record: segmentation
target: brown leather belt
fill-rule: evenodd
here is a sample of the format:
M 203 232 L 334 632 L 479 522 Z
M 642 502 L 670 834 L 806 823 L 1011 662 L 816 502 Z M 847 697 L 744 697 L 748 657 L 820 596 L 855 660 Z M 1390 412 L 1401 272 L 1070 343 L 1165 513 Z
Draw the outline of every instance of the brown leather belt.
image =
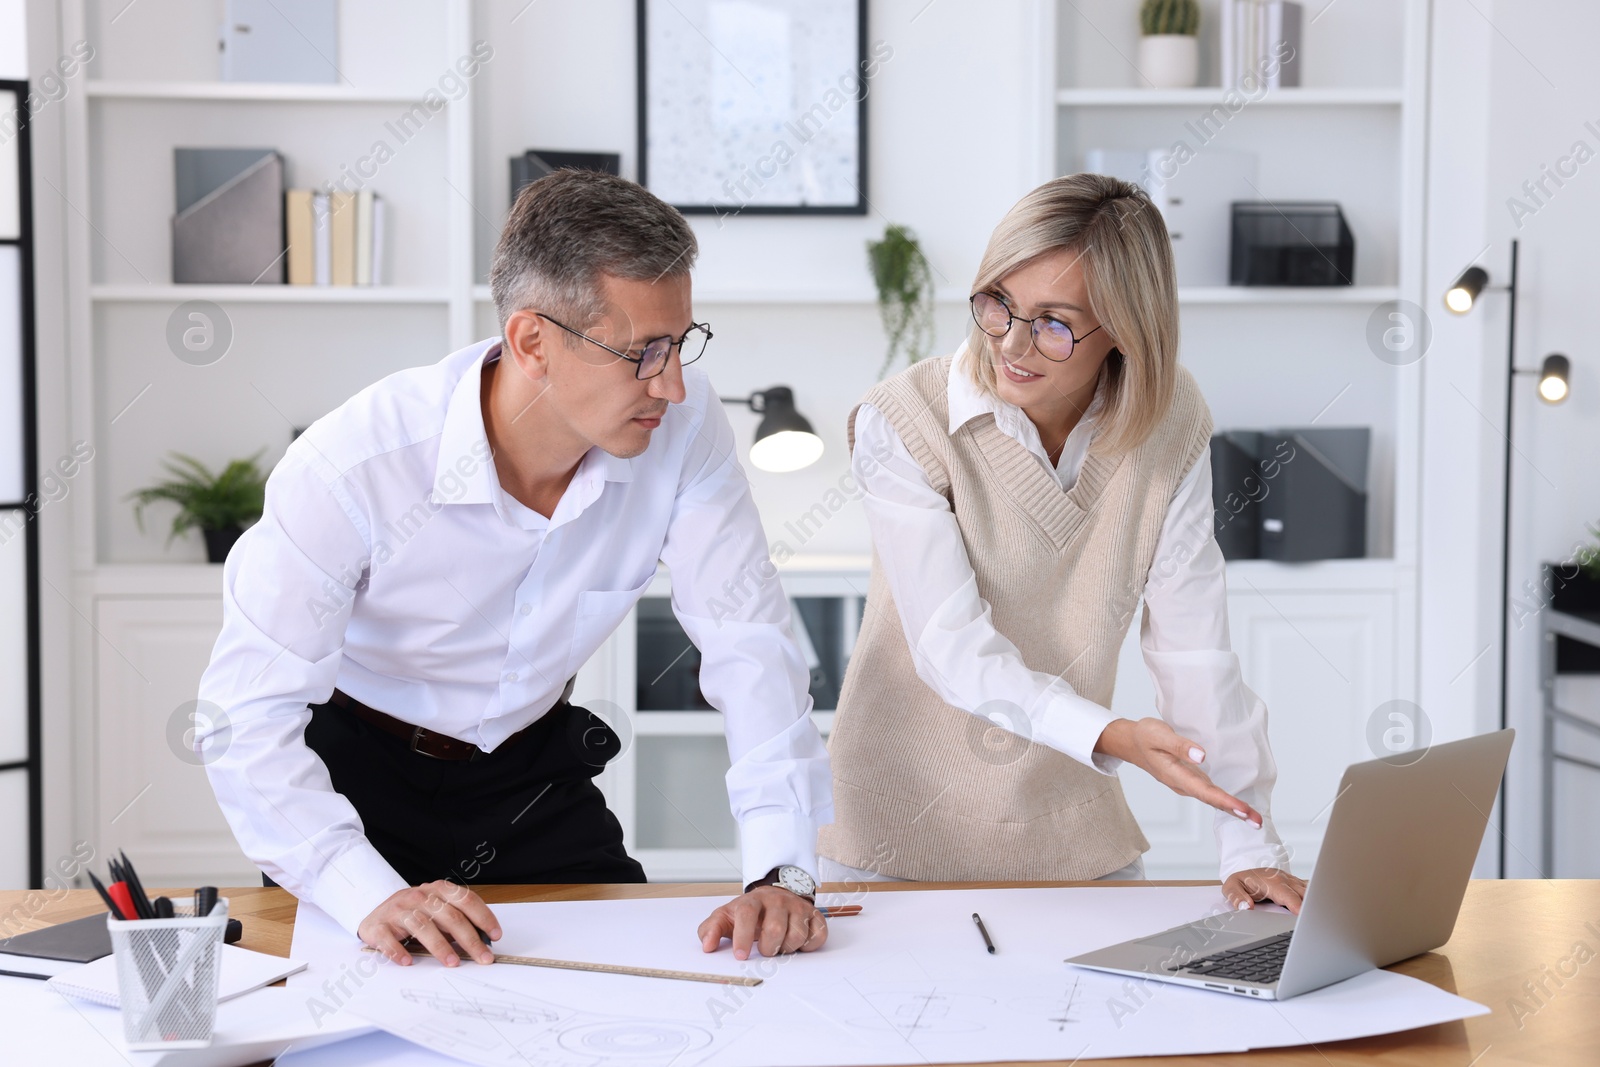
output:
M 357 718 L 376 728 L 407 742 L 411 751 L 431 758 L 449 761 L 473 760 L 488 754 L 475 745 L 401 720 L 365 705 L 339 690 L 335 689 L 327 702 L 348 711 Z M 499 748 L 504 749 L 521 739 L 531 729 L 531 725 L 510 736 Z

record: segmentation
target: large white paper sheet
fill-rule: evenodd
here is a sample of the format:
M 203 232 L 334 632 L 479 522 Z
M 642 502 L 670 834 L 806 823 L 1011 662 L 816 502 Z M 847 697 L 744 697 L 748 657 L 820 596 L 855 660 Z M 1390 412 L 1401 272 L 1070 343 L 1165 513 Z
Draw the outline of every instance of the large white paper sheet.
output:
M 312 966 L 290 984 L 322 1002 L 316 1010 L 332 1025 L 360 1018 L 434 1052 L 477 1064 L 537 1063 L 543 1067 L 691 1067 L 883 1064 L 1082 1058 L 1238 1051 L 1369 1036 L 1470 1017 L 1489 1009 L 1401 975 L 1378 971 L 1282 1003 L 1264 1002 L 1082 970 L 1063 963 L 1065 957 L 1200 918 L 1227 908 L 1216 887 L 1098 887 L 1094 888 L 887 892 L 858 895 L 863 915 L 833 920 L 823 951 L 738 962 L 727 948 L 704 955 L 694 929 L 724 897 L 499 905 L 494 909 L 507 935 L 494 947 L 504 953 L 762 977 L 760 987 L 735 987 L 500 965 L 447 968 L 425 958 L 404 969 L 365 952 L 316 909 L 302 907 L 292 952 Z M 435 1062 L 370 1037 L 358 1042 L 396 1067 Z M 970 919 L 980 912 L 999 950 L 990 956 Z
M 158 1067 L 225 1067 L 268 1060 L 289 1048 L 345 1038 L 366 1031 L 361 1019 L 350 1015 L 317 1028 L 306 1023 L 302 996 L 281 988 L 261 989 L 219 1005 L 212 1047 L 192 1050 L 129 1052 L 123 1039 L 119 1010 L 67 998 L 41 981 L 0 977 L 0 1033 L 5 1034 L 0 1061 L 8 1065 L 69 1064 L 73 1067 Z

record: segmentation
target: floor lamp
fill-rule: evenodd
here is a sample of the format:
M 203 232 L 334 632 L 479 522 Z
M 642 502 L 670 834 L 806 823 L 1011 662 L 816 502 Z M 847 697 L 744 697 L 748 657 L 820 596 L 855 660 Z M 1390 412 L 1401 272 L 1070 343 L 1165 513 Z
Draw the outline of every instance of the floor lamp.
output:
M 1518 376 L 1537 376 L 1539 397 L 1548 404 L 1565 401 L 1569 391 L 1570 361 L 1567 356 L 1555 353 L 1546 356 L 1538 370 L 1516 367 L 1516 339 L 1519 243 L 1514 238 L 1511 242 L 1509 283 L 1502 288 L 1509 294 L 1506 370 L 1506 416 L 1503 437 L 1505 442 L 1502 493 L 1502 534 L 1500 636 L 1500 694 L 1499 725 L 1503 730 L 1508 724 L 1509 681 L 1508 672 L 1510 590 L 1509 586 L 1512 448 L 1515 381 Z M 1447 309 L 1456 315 L 1465 315 L 1474 307 L 1480 294 L 1489 287 L 1489 274 L 1481 267 L 1469 266 L 1445 293 L 1444 301 Z M 1502 828 L 1499 845 L 1499 865 L 1501 877 L 1505 876 L 1507 840 Z M 1505 807 L 1505 781 L 1502 777 L 1500 796 L 1503 824 Z

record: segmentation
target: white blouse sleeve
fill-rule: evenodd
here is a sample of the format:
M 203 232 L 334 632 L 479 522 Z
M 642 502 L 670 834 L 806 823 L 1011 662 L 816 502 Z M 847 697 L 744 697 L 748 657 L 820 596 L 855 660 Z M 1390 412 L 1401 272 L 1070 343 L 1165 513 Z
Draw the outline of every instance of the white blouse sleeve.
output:
M 946 498 L 933 488 L 893 427 L 874 407 L 863 403 L 856 415 L 852 470 L 864 492 L 864 504 L 877 556 L 895 601 L 917 673 L 948 705 L 987 717 L 1104 773 L 1113 774 L 1122 761 L 1092 751 L 1106 725 L 1117 717 L 1107 709 L 1077 694 L 1063 678 L 1029 669 L 1016 646 L 993 627 L 989 605 L 981 598 L 963 537 Z
M 1220 810 L 1213 813 L 1223 879 L 1239 870 L 1267 867 L 1288 869 L 1287 853 L 1271 822 L 1270 803 L 1277 772 L 1267 737 L 1267 710 L 1262 700 L 1243 683 L 1238 657 L 1231 648 L 1228 624 L 1225 562 L 1214 535 L 1210 456 L 1207 448 L 1180 485 L 1169 508 L 1147 579 L 1141 633 L 1142 653 L 1155 685 L 1157 710 L 1176 731 L 1200 743 L 1207 757 L 1202 767 L 1216 784 L 1252 806 L 1264 816 L 1260 829 Z

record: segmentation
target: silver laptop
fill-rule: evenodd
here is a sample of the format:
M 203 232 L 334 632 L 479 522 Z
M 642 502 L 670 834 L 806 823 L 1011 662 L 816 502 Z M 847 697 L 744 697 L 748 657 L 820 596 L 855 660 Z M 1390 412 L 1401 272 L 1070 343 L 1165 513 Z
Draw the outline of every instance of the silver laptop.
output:
M 1287 999 L 1436 948 L 1450 938 L 1509 755 L 1515 731 L 1506 730 L 1349 766 L 1342 779 L 1300 916 L 1257 910 L 1226 912 L 1160 933 L 1073 957 L 1066 962 L 1082 967 L 1264 999 Z

